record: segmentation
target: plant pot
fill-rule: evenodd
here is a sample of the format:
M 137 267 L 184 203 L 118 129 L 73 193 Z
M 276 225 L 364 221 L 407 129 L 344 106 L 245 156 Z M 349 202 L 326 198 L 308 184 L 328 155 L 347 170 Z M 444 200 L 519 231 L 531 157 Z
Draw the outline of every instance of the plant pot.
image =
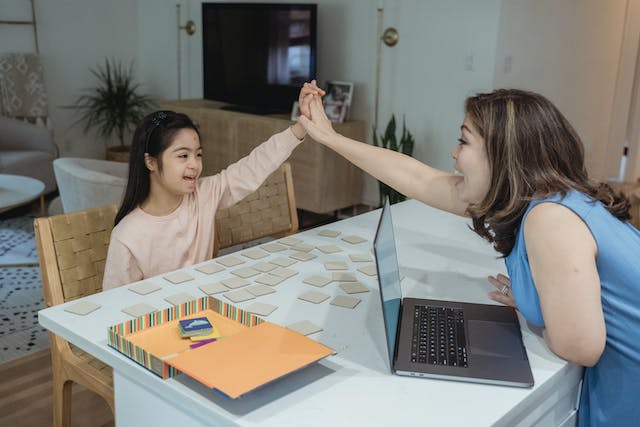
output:
M 107 148 L 106 153 L 106 160 L 113 161 L 128 163 L 130 155 L 130 146 L 117 146 L 115 147 L 111 147 Z

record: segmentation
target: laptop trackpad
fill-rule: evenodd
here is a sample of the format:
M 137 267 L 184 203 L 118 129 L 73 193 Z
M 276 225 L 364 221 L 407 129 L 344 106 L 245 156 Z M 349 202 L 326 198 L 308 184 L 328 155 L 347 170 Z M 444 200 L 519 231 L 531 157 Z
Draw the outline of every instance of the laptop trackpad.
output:
M 470 354 L 479 356 L 502 357 L 518 358 L 525 359 L 521 343 L 519 327 L 510 323 L 474 320 L 469 320 L 468 325 L 470 348 Z

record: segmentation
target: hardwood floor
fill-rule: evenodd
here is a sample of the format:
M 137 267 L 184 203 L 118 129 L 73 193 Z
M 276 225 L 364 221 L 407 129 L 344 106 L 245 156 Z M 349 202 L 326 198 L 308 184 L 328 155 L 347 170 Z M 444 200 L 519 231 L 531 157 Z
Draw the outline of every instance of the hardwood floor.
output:
M 43 427 L 52 425 L 52 401 L 51 394 L 52 390 L 50 353 L 47 349 L 19 359 L 5 363 L 0 365 L 0 425 L 16 427 Z M 95 426 L 100 427 L 114 426 L 113 416 L 106 402 L 99 396 L 79 385 L 73 384 L 72 426 L 77 427 Z

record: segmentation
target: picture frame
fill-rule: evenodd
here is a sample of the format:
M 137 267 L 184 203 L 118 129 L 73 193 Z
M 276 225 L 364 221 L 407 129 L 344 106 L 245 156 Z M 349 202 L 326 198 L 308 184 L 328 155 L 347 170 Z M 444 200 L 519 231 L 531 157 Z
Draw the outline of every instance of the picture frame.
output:
M 348 117 L 349 112 L 353 95 L 353 88 L 354 84 L 352 82 L 336 81 L 326 81 L 326 94 L 323 98 L 323 102 L 325 113 L 332 122 L 337 123 L 343 123 Z

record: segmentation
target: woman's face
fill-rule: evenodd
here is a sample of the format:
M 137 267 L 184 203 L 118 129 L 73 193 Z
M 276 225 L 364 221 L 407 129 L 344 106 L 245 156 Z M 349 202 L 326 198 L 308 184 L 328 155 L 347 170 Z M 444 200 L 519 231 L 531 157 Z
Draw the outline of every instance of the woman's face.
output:
M 176 195 L 181 195 L 188 194 L 194 191 L 196 187 L 198 179 L 202 171 L 202 150 L 198 135 L 194 130 L 186 128 L 178 131 L 170 145 L 162 154 L 162 170 L 159 174 L 159 183 L 169 192 Z
M 457 173 L 461 174 L 456 185 L 459 198 L 466 203 L 480 203 L 486 196 L 490 187 L 491 173 L 484 140 L 479 133 L 467 115 L 466 115 L 461 128 L 461 132 L 459 143 L 452 152 L 452 156 L 455 161 L 454 166 Z

